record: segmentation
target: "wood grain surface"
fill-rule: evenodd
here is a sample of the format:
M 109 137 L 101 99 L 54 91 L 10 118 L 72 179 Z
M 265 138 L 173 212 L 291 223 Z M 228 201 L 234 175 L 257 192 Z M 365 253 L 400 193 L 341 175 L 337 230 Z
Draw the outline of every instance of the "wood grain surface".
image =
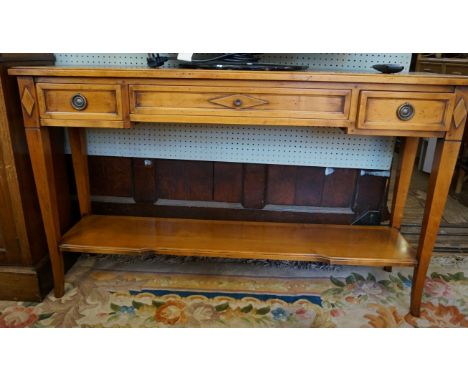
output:
M 396 228 L 382 227 L 326 225 L 244 222 L 131 217 L 90 215 L 85 217 L 62 237 L 60 244 L 61 251 L 132 255 L 153 254 L 167 254 L 187 256 L 206 256 L 236 258 L 248 258 L 282 260 L 319 261 L 335 264 L 343 264 L 383 266 L 387 265 L 414 266 L 416 262 L 414 252 Z

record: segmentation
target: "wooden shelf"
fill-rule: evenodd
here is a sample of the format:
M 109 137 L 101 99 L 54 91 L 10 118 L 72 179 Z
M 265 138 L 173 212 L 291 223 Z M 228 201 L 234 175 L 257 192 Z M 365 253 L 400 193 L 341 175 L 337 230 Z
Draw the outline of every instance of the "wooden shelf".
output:
M 61 240 L 60 249 L 65 252 L 84 252 L 106 254 L 138 255 L 151 253 L 190 256 L 309 261 L 316 261 L 339 264 L 375 266 L 414 266 L 417 262 L 413 250 L 398 230 L 388 227 L 325 225 L 227 221 L 111 216 L 89 215 L 81 219 Z

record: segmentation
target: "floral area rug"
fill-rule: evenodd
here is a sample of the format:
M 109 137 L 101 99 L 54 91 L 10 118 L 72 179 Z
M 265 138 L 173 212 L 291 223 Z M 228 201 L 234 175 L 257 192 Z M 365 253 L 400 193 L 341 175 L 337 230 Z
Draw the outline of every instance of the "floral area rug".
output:
M 163 256 L 159 257 L 132 258 L 115 256 L 89 256 L 83 255 L 66 275 L 66 295 L 58 300 L 50 294 L 42 303 L 10 302 L 0 301 L 0 327 L 392 327 L 468 327 L 468 257 L 435 257 L 427 277 L 421 317 L 416 318 L 408 314 L 411 282 L 411 268 L 394 268 L 392 274 L 377 268 L 331 266 L 309 263 L 254 261 Z

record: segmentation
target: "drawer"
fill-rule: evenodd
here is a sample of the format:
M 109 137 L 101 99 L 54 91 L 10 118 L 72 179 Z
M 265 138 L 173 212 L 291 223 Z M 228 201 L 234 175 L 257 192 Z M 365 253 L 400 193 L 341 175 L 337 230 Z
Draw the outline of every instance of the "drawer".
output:
M 443 69 L 443 65 L 438 63 L 420 63 L 419 62 L 417 71 L 420 72 L 437 73 L 441 74 L 444 73 Z
M 363 91 L 362 91 L 360 95 L 357 128 L 364 129 L 406 130 L 421 131 L 445 131 L 449 128 L 454 105 L 454 94 L 450 93 L 430 93 L 408 92 Z
M 111 121 L 122 120 L 122 104 L 121 89 L 120 85 L 90 84 L 73 84 L 51 83 L 40 83 L 36 84 L 39 107 L 40 117 L 44 119 L 83 120 L 106 120 Z
M 246 87 L 184 86 L 135 85 L 129 85 L 130 101 L 131 120 L 139 120 L 138 115 L 166 116 L 166 120 L 177 121 L 180 116 L 224 117 L 247 118 L 254 123 L 261 123 L 267 119 L 282 119 L 286 118 L 300 120 L 328 119 L 345 120 L 349 118 L 351 95 L 351 89 L 297 89 L 282 87 L 260 87 L 256 88 Z
M 457 65 L 447 64 L 446 67 L 446 74 L 459 75 L 468 76 L 468 65 Z

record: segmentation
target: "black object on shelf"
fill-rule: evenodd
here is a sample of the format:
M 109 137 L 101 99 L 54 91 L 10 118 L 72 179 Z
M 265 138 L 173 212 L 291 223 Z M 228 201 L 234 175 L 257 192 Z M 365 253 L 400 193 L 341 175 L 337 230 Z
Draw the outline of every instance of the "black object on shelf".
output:
M 178 66 L 183 68 L 202 69 L 227 70 L 252 70 L 275 71 L 295 71 L 304 70 L 308 68 L 307 66 L 297 65 L 289 65 L 270 63 L 262 63 L 258 62 L 261 56 L 259 53 L 225 53 L 220 55 L 218 54 L 207 58 L 197 59 L 193 59 L 190 61 L 178 61 Z
M 308 66 L 298 65 L 289 65 L 270 63 L 259 63 L 259 61 L 261 54 L 255 53 L 226 53 L 222 54 L 212 54 L 208 58 L 205 53 L 204 57 L 188 61 L 178 60 L 177 63 L 180 68 L 204 69 L 225 70 L 247 70 L 280 71 L 298 71 L 308 69 Z M 147 63 L 149 67 L 154 68 L 160 67 L 173 58 L 162 56 L 159 54 L 149 53 L 147 59 Z
M 375 64 L 377 65 L 373 65 L 372 68 L 382 73 L 387 74 L 399 73 L 400 72 L 404 69 L 404 66 L 399 65 L 395 64 Z
M 182 68 L 204 69 L 225 70 L 251 70 L 274 71 L 297 71 L 304 70 L 308 68 L 307 66 L 297 65 L 289 65 L 266 63 L 250 62 L 246 62 L 232 63 L 219 61 L 201 62 L 193 62 L 179 61 L 178 66 Z
M 160 66 L 164 65 L 165 62 L 169 60 L 169 57 L 161 56 L 160 57 L 159 53 L 155 55 L 154 53 L 149 53 L 147 59 L 147 63 L 150 68 L 160 67 Z

